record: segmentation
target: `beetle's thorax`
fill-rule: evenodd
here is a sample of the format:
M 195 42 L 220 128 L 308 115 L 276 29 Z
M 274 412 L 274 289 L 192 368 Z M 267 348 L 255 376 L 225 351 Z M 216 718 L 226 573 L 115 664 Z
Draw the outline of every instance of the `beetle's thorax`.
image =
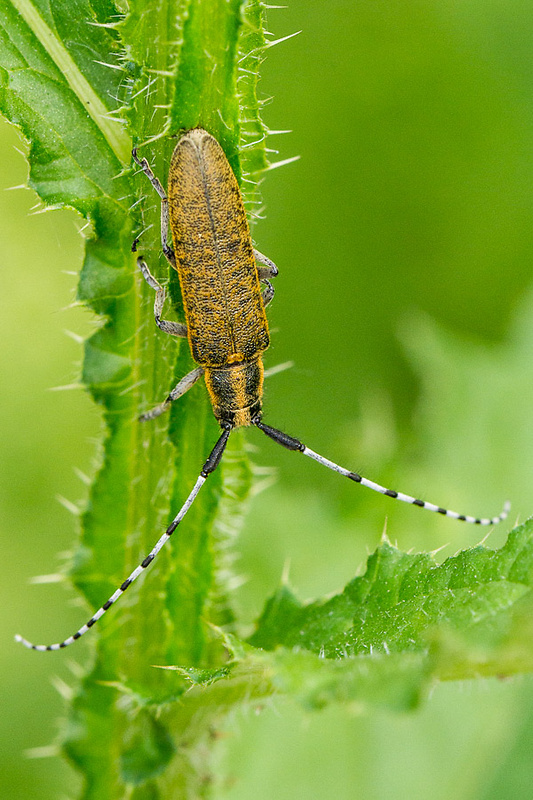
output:
M 262 402 L 264 368 L 260 357 L 253 361 L 237 363 L 221 367 L 205 367 L 204 376 L 207 389 L 209 393 L 215 416 L 221 424 L 228 424 L 232 427 L 241 427 L 251 425 L 253 419 L 260 415 Z

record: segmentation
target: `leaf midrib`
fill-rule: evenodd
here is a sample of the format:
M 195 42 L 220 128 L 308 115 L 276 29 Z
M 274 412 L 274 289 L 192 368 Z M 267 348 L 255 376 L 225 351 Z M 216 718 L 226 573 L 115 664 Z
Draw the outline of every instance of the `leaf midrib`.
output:
M 47 24 L 33 4 L 27 0 L 11 0 L 13 6 L 19 13 L 65 78 L 70 88 L 80 101 L 101 132 L 121 164 L 128 162 L 131 150 L 131 141 L 129 136 L 118 122 L 113 121 L 107 117 L 109 111 L 84 76 L 57 36 Z

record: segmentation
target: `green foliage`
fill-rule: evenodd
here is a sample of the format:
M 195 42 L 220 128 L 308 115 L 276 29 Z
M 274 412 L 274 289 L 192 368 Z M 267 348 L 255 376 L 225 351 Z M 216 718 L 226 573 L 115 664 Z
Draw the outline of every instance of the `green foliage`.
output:
M 257 73 L 265 43 L 258 0 L 135 0 L 124 20 L 109 0 L 54 0 L 29 3 L 1 1 L 0 108 L 30 142 L 30 183 L 46 205 L 71 205 L 91 224 L 78 295 L 103 321 L 86 343 L 82 380 L 104 413 L 105 433 L 100 466 L 91 491 L 70 576 L 94 610 L 141 559 L 186 496 L 217 433 L 205 393 L 199 385 L 175 406 L 169 419 L 140 427 L 136 415 L 164 397 L 173 378 L 190 368 L 189 354 L 153 330 L 151 291 L 137 278 L 130 246 L 134 234 L 143 231 L 142 250 L 159 276 L 166 267 L 158 252 L 158 203 L 144 177 L 130 171 L 130 143 L 142 145 L 157 174 L 163 177 L 175 134 L 198 124 L 208 128 L 221 142 L 242 185 L 250 214 L 258 201 L 256 181 L 267 165 L 256 91 Z M 532 670 L 531 588 L 531 525 L 516 529 L 499 552 L 477 547 L 437 565 L 428 554 L 403 554 L 385 542 L 369 560 L 366 573 L 329 600 L 302 605 L 285 586 L 269 602 L 249 642 L 226 631 L 234 627 L 228 542 L 237 532 L 252 479 L 240 435 L 234 434 L 222 469 L 210 479 L 182 528 L 151 569 L 140 598 L 137 583 L 93 633 L 91 663 L 72 701 L 63 738 L 64 751 L 84 775 L 86 800 L 208 796 L 213 733 L 230 710 L 283 692 L 311 710 L 336 702 L 401 710 L 413 709 L 434 681 Z M 170 287 L 176 315 L 181 313 L 179 287 L 171 274 Z
M 205 125 L 222 141 L 237 168 L 239 105 L 235 90 L 237 61 L 242 55 L 240 3 L 189 2 L 186 33 L 176 24 L 172 45 L 168 21 L 182 12 L 179 3 L 132 3 L 130 16 L 122 23 L 117 9 L 107 2 L 66 4 L 55 0 L 48 4 L 3 4 L 2 110 L 30 140 L 30 182 L 45 203 L 71 205 L 87 218 L 92 227 L 80 281 L 79 298 L 105 320 L 86 343 L 82 381 L 103 409 L 106 431 L 101 462 L 82 521 L 81 539 L 70 573 L 92 609 L 98 606 L 151 547 L 171 512 L 182 500 L 217 432 L 206 397 L 194 390 L 173 416 L 169 435 L 179 452 L 173 453 L 165 423 L 143 428 L 135 420 L 140 409 L 149 407 L 168 392 L 175 344 L 155 335 L 151 317 L 153 298 L 145 286 L 134 283 L 135 262 L 130 250 L 134 226 L 158 229 L 158 202 L 150 197 L 142 221 L 137 206 L 149 189 L 142 176 L 135 184 L 129 169 L 131 143 L 123 124 L 126 119 L 140 142 L 195 125 Z M 151 577 L 161 587 L 147 609 L 123 637 L 127 600 L 114 618 L 103 621 L 93 664 L 73 701 L 64 739 L 65 751 L 86 776 L 85 797 L 123 796 L 123 784 L 148 782 L 165 767 L 173 751 L 167 747 L 169 732 L 145 710 L 132 727 L 109 687 L 121 674 L 144 695 L 157 696 L 174 677 L 152 669 L 151 664 L 169 660 L 216 663 L 221 656 L 206 645 L 203 619 L 226 623 L 232 618 L 226 597 L 229 577 L 226 540 L 237 529 L 250 479 L 238 435 L 232 442 L 224 468 L 212 480 L 189 516 L 187 537 L 176 537 L 173 554 L 163 554 Z M 192 74 L 196 76 L 195 106 L 175 104 L 167 126 L 165 114 L 178 84 Z M 227 57 L 212 76 L 204 62 L 205 52 L 219 53 L 227 49 Z M 159 141 L 155 168 L 163 175 L 172 140 Z M 156 233 L 143 239 L 144 252 L 155 260 L 160 248 Z M 212 98 L 224 98 L 224 120 Z M 181 371 L 190 358 L 183 352 L 175 369 Z M 184 36 L 183 51 L 178 61 L 180 36 Z M 205 26 L 211 14 L 219 25 Z M 257 16 L 256 42 L 262 37 Z M 248 78 L 248 98 L 255 99 Z M 199 84 L 206 90 L 196 97 Z
M 269 691 L 286 693 L 308 709 L 319 709 L 332 702 L 354 703 L 363 708 L 375 706 L 396 710 L 413 709 L 435 681 L 494 676 L 502 677 L 533 671 L 533 520 L 511 531 L 505 546 L 495 551 L 481 545 L 453 556 L 440 565 L 428 554 L 404 554 L 385 541 L 368 560 L 366 572 L 349 583 L 342 593 L 329 599 L 303 605 L 285 585 L 267 604 L 247 647 L 230 638 L 225 642 L 233 656 L 231 677 L 247 675 L 251 688 L 270 684 Z M 189 673 L 190 681 L 209 690 L 215 680 L 227 679 L 226 672 Z

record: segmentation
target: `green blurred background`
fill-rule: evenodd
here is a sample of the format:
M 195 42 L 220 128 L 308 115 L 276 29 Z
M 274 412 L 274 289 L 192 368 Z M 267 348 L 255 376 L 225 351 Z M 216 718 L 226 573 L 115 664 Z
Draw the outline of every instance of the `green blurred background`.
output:
M 270 138 L 281 159 L 300 154 L 302 160 L 266 175 L 263 190 L 267 215 L 254 229 L 257 246 L 278 263 L 277 294 L 269 314 L 273 332 L 267 367 L 292 359 L 295 367 L 270 379 L 266 394 L 265 420 L 303 439 L 314 449 L 393 487 L 467 513 L 493 515 L 508 496 L 513 502 L 513 522 L 533 512 L 533 410 L 533 291 L 533 6 L 523 0 L 292 0 L 288 9 L 269 11 L 268 26 L 277 38 L 301 29 L 303 33 L 269 52 L 260 89 L 274 98 L 263 114 L 271 129 L 291 128 L 294 133 Z M 55 500 L 58 494 L 75 503 L 87 496 L 81 473 L 91 473 L 100 414 L 81 391 L 48 391 L 77 381 L 82 348 L 64 329 L 85 336 L 95 323 L 85 310 L 71 306 L 82 253 L 81 220 L 70 210 L 38 214 L 38 200 L 30 190 L 0 192 L 2 381 L 0 387 L 2 430 L 2 687 L 0 796 L 11 800 L 74 797 L 79 780 L 65 764 L 46 756 L 82 651 L 42 657 L 11 644 L 16 630 L 35 638 L 49 616 L 61 638 L 86 616 L 72 592 L 54 584 L 27 585 L 29 577 L 57 572 L 74 539 L 75 519 Z M 525 678 L 437 686 L 420 711 L 403 716 L 381 713 L 363 715 L 338 707 L 310 716 L 278 699 L 258 713 L 235 714 L 220 750 L 220 783 L 216 795 L 224 800 L 318 798 L 529 800 L 533 797 L 533 681 Z M 389 538 L 403 548 L 442 549 L 439 559 L 480 540 L 484 532 L 380 498 L 249 432 L 255 464 L 278 467 L 278 482 L 254 498 L 243 534 L 239 571 L 249 579 L 235 595 L 243 617 L 250 624 L 286 569 L 303 599 L 338 590 L 358 571 L 386 528 Z M 5 190 L 25 183 L 27 171 L 16 130 L 0 125 L 1 183 Z M 501 545 L 508 526 L 490 534 L 489 545 Z

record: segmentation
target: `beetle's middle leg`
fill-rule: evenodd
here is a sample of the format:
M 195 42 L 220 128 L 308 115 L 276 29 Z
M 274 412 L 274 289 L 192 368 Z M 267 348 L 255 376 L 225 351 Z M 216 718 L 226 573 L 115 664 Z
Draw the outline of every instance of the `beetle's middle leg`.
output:
M 185 338 L 187 337 L 187 329 L 185 324 L 161 319 L 161 315 L 166 296 L 165 290 L 152 275 L 145 261 L 140 256 L 137 260 L 138 266 L 149 286 L 156 291 L 156 295 L 154 305 L 154 315 L 156 324 L 161 330 L 168 334 Z
M 163 252 L 172 267 L 176 268 L 176 260 L 174 251 L 168 242 L 169 215 L 167 195 L 161 183 L 152 170 L 148 162 L 145 158 L 141 159 L 137 156 L 137 149 L 133 148 L 132 154 L 134 161 L 142 170 L 148 178 L 161 200 L 161 244 Z
M 278 275 L 279 271 L 274 262 L 254 248 L 254 257 L 257 263 L 263 266 L 257 268 L 260 280 L 276 277 Z
M 264 308 L 266 308 L 273 298 L 275 293 L 274 287 L 272 285 L 270 281 L 263 277 L 262 283 L 266 284 L 261 294 Z
M 258 272 L 259 280 L 266 285 L 262 293 L 263 304 L 265 308 L 270 303 L 274 296 L 275 291 L 269 279 L 277 276 L 279 271 L 275 263 L 258 251 L 259 250 L 254 249 L 254 258 L 261 266 L 257 266 Z
M 202 367 L 197 367 L 181 379 L 164 401 L 149 411 L 139 417 L 139 421 L 147 421 L 156 418 L 165 412 L 173 401 L 184 395 L 196 382 L 202 375 L 204 371 Z

